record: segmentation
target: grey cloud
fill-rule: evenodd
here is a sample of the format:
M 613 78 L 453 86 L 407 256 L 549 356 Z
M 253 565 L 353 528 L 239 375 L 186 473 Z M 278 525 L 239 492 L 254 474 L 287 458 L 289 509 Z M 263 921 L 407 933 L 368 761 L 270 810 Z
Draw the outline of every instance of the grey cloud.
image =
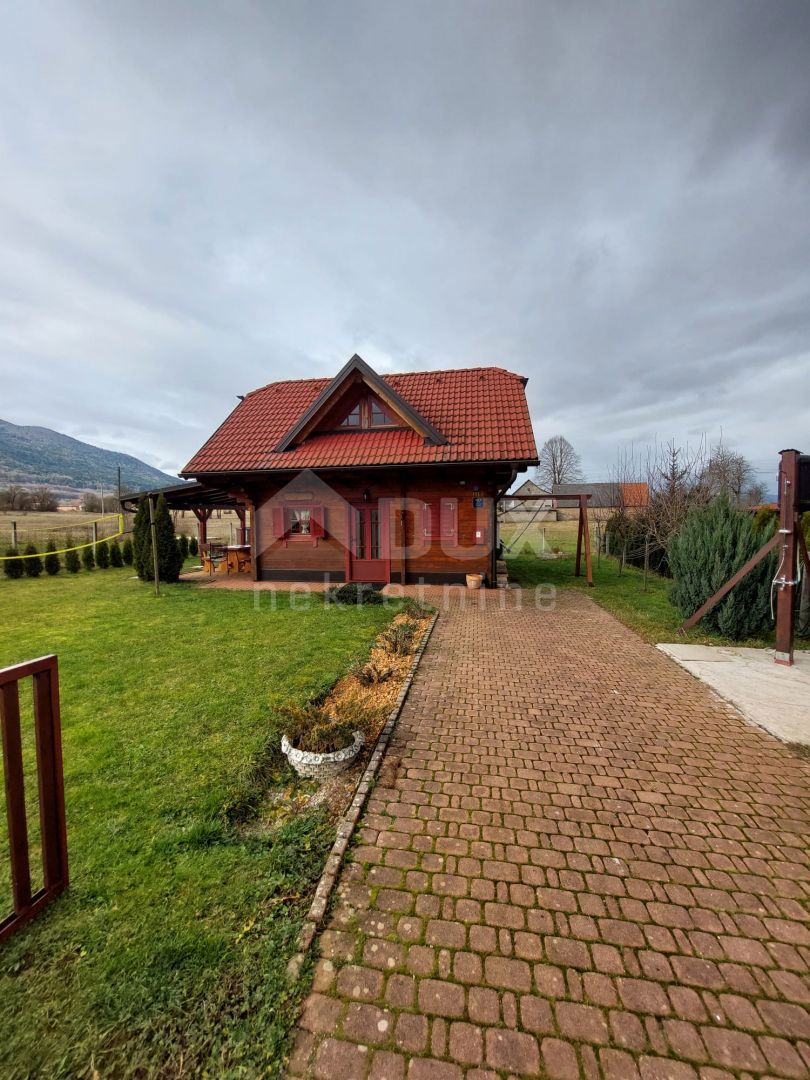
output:
M 782 444 L 810 445 L 807 402 L 810 371 L 810 6 L 802 0 L 617 0 L 613 4 L 556 2 L 216 4 L 54 3 L 19 5 L 7 14 L 0 68 L 0 229 L 0 358 L 4 388 L 1 414 L 14 421 L 44 423 L 179 468 L 230 409 L 237 393 L 277 378 L 333 373 L 354 350 L 386 370 L 495 363 L 529 374 L 530 403 L 539 440 L 561 429 L 582 451 L 591 477 L 605 478 L 622 443 L 717 433 L 766 467 Z

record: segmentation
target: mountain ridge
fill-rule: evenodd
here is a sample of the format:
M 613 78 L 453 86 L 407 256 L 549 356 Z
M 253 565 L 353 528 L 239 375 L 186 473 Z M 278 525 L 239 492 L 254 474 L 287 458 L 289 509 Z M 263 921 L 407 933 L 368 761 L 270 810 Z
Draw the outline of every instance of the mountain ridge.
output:
M 57 492 L 79 492 L 98 489 L 101 483 L 112 491 L 117 483 L 117 471 L 120 466 L 122 487 L 137 490 L 181 483 L 179 479 L 147 464 L 131 455 L 95 446 L 43 426 L 18 425 L 0 418 L 0 487 L 16 484 L 24 486 L 46 486 Z

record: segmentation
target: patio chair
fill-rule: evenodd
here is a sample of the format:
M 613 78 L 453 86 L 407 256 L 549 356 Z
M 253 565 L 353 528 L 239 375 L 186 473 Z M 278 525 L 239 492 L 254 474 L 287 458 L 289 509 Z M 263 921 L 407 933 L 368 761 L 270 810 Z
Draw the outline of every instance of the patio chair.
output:
M 207 556 L 209 564 L 209 571 L 211 575 L 216 571 L 223 561 L 227 561 L 227 551 L 224 545 L 216 544 L 211 543 L 208 547 L 208 551 Z
M 250 551 L 237 551 L 236 555 L 237 563 L 237 573 L 249 572 L 251 568 L 251 555 Z

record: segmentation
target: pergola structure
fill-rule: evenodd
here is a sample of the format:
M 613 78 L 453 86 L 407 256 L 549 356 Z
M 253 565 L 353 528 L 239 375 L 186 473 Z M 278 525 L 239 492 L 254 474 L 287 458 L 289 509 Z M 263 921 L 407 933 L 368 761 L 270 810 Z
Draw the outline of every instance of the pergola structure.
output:
M 591 555 L 590 538 L 588 523 L 588 504 L 591 494 L 581 492 L 579 493 L 566 493 L 564 499 L 568 502 L 576 500 L 579 507 L 579 512 L 575 575 L 580 577 L 583 549 L 585 556 L 586 578 L 589 588 L 594 586 Z M 512 501 L 529 502 L 538 502 L 542 500 L 552 500 L 552 507 L 555 507 L 558 497 L 551 494 L 538 493 L 523 495 L 510 495 L 505 497 Z M 523 531 L 531 525 L 538 513 L 543 512 L 543 508 L 538 508 L 533 518 L 528 522 Z
M 239 544 L 247 544 L 247 529 L 246 522 L 247 506 L 245 500 L 225 488 L 197 482 L 187 483 L 141 492 L 126 496 L 121 499 L 122 510 L 134 512 L 141 498 L 163 496 L 170 510 L 191 510 L 197 518 L 200 544 L 203 548 L 207 543 L 207 524 L 214 510 L 229 510 L 235 513 L 239 521 Z

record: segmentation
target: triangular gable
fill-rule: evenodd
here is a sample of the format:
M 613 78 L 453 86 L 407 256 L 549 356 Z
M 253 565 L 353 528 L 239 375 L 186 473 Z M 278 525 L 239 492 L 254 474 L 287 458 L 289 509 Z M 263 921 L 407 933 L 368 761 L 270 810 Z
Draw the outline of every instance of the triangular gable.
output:
M 427 445 L 445 445 L 448 440 L 400 395 L 390 386 L 356 353 L 321 393 L 303 415 L 287 432 L 274 448 L 274 452 L 283 452 L 292 449 L 317 430 L 321 422 L 336 406 L 340 399 L 352 389 L 358 382 L 362 382 L 373 394 L 377 396 L 389 412 L 393 414 L 407 426 L 422 436 Z

